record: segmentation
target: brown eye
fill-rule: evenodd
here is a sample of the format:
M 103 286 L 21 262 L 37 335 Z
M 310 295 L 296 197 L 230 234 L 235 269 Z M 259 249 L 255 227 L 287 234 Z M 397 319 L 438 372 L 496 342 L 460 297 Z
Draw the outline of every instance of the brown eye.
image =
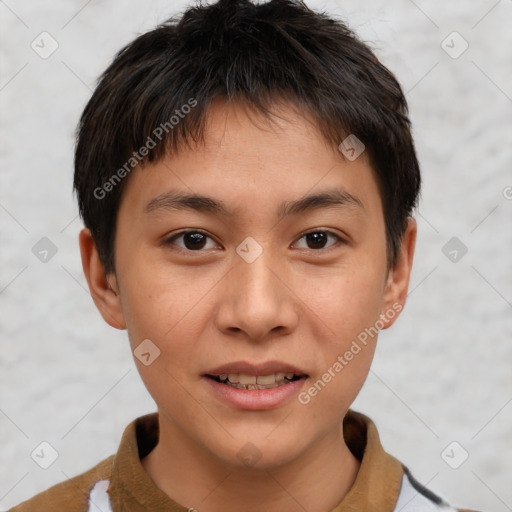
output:
M 202 249 L 206 242 L 206 236 L 201 233 L 187 233 L 183 235 L 184 244 L 187 249 L 193 250 L 198 249 Z
M 305 240 L 305 244 L 302 244 L 302 247 L 299 246 L 298 248 L 304 249 L 311 249 L 316 250 L 327 249 L 333 245 L 337 242 L 343 242 L 343 239 L 336 234 L 330 231 L 313 231 L 303 235 L 299 240 L 298 245 L 301 240 Z M 328 245 L 329 242 L 329 238 L 335 240 Z
M 328 236 L 323 232 L 315 232 L 313 233 L 308 233 L 306 236 L 307 243 L 309 248 L 316 249 L 320 249 L 324 247 L 327 242 Z
M 215 246 L 215 244 L 211 238 L 204 233 L 197 231 L 184 231 L 173 236 L 165 242 L 167 246 L 168 245 L 176 245 L 180 248 L 184 250 L 193 251 L 198 252 L 205 248 L 212 248 L 210 247 L 205 247 L 208 245 L 208 241 Z M 177 243 L 179 239 L 181 243 Z

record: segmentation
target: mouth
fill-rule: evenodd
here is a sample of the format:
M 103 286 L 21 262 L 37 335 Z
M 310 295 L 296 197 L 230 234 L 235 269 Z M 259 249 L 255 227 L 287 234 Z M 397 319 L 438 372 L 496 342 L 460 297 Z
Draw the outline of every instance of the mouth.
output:
M 302 374 L 278 372 L 265 375 L 251 375 L 244 373 L 239 373 L 212 375 L 206 374 L 206 377 L 214 380 L 219 383 L 235 388 L 243 390 L 261 390 L 277 388 L 298 380 L 305 379 L 308 375 Z
M 283 406 L 293 399 L 305 385 L 305 381 L 310 377 L 307 373 L 298 367 L 274 360 L 258 364 L 242 361 L 225 364 L 209 370 L 201 376 L 210 384 L 209 389 L 217 399 L 240 410 L 264 411 L 274 409 Z

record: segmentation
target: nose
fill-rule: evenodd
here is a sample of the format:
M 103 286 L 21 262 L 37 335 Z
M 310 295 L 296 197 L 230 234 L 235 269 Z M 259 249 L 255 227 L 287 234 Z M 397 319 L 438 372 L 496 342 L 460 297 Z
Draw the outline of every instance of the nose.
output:
M 299 301 L 288 283 L 282 267 L 274 259 L 267 255 L 269 251 L 264 251 L 255 261 L 248 263 L 240 258 L 234 263 L 234 267 L 227 277 L 220 292 L 221 297 L 216 308 L 215 321 L 218 328 L 225 334 L 242 336 L 253 341 L 262 341 L 269 337 L 288 334 L 294 331 L 299 321 Z

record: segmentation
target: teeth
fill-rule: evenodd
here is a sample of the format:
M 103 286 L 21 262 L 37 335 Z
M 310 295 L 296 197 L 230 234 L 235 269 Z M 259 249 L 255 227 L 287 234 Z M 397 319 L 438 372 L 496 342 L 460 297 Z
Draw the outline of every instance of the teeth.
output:
M 228 378 L 231 383 L 239 383 L 245 385 L 252 385 L 256 384 L 261 385 L 270 385 L 279 382 L 284 381 L 285 377 L 289 380 L 293 379 L 294 374 L 290 373 L 286 374 L 282 373 L 257 376 L 242 374 L 230 375 L 229 374 Z M 235 376 L 235 379 L 231 378 Z
M 256 384 L 257 382 L 257 378 L 258 377 L 249 375 L 243 374 L 239 374 L 239 380 L 240 384 L 248 385 L 251 384 Z
M 276 382 L 276 378 L 275 374 L 269 374 L 271 375 L 261 376 L 257 376 L 257 384 L 260 385 L 264 385 L 273 384 Z
M 241 374 L 220 374 L 218 377 L 220 381 L 238 388 L 241 389 L 268 389 L 282 385 L 293 379 L 295 373 L 286 373 L 281 372 L 272 374 L 257 376 L 240 373 Z
M 227 381 L 225 384 L 231 387 L 233 387 L 244 390 L 259 390 L 270 389 L 286 385 L 286 381 L 278 382 L 280 383 L 275 382 L 274 384 L 263 385 L 255 384 L 244 385 L 239 383 L 233 384 L 231 382 Z

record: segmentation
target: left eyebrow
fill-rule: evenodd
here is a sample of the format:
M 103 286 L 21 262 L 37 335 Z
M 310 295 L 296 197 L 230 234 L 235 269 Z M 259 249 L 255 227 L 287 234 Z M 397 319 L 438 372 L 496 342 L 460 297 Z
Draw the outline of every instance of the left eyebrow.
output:
M 347 207 L 360 209 L 364 211 L 364 207 L 361 201 L 355 196 L 342 188 L 335 188 L 308 195 L 296 200 L 283 202 L 279 207 L 277 211 L 277 217 L 279 221 L 285 217 L 323 208 L 334 207 Z M 229 217 L 234 217 L 237 213 L 231 211 L 223 202 L 207 196 L 196 194 L 186 194 L 175 191 L 169 191 L 158 196 L 150 201 L 144 209 L 144 213 L 152 213 L 159 210 L 173 209 L 182 210 L 190 210 Z
M 285 202 L 278 208 L 278 219 L 280 220 L 287 216 L 293 215 L 322 208 L 333 207 L 354 207 L 364 211 L 364 206 L 360 199 L 342 188 L 331 189 L 305 196 L 297 200 Z

